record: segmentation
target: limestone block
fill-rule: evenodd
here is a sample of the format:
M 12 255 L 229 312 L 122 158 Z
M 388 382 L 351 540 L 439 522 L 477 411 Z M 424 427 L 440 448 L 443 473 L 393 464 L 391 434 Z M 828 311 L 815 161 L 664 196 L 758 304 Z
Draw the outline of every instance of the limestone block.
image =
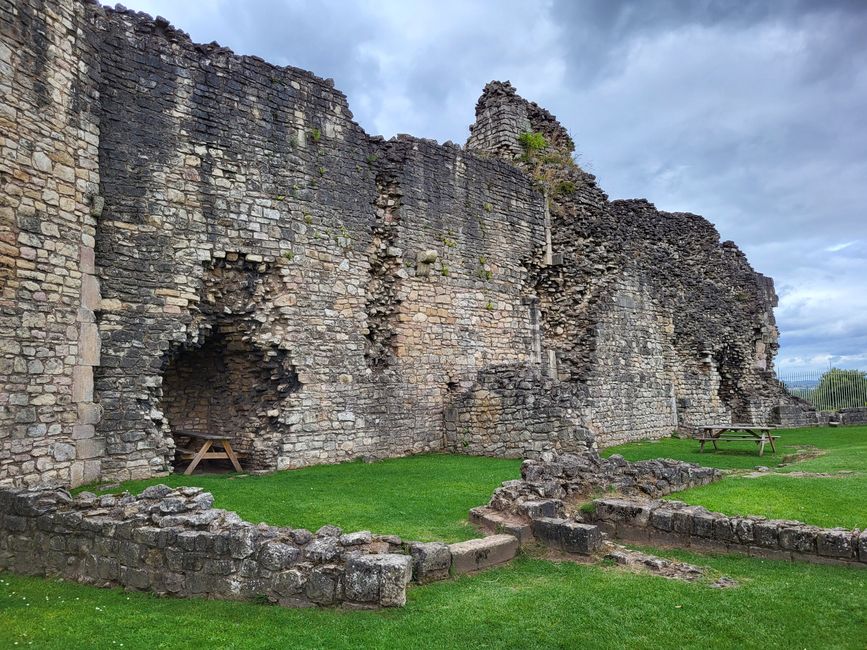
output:
M 425 583 L 444 579 L 448 577 L 451 564 L 451 553 L 447 544 L 439 542 L 433 542 L 427 543 L 417 542 L 410 545 L 410 550 L 413 561 L 413 577 L 416 582 Z
M 811 526 L 801 525 L 794 521 L 794 525 L 781 526 L 778 533 L 779 545 L 781 549 L 794 551 L 802 553 L 815 553 L 817 546 L 817 535 L 818 529 Z
M 532 519 L 544 517 L 563 518 L 565 515 L 565 508 L 562 500 L 556 499 L 546 499 L 544 500 L 534 500 L 524 501 L 519 507 L 519 511 L 524 513 Z
M 421 276 L 421 277 L 430 275 L 431 269 L 438 258 L 438 254 L 436 250 L 428 249 L 429 250 L 418 251 L 416 258 L 416 275 Z
M 380 554 L 376 555 L 354 555 L 347 562 L 345 574 L 345 596 L 347 600 L 360 603 L 379 604 L 383 606 L 402 606 L 406 599 L 406 587 L 412 577 L 412 562 L 410 556 L 393 554 Z
M 479 570 L 507 562 L 515 557 L 518 549 L 518 539 L 512 535 L 500 534 L 453 544 L 449 546 L 452 557 L 451 572 L 456 575 Z
M 78 420 L 80 425 L 96 425 L 100 420 L 103 412 L 103 408 L 100 404 L 82 402 L 77 405 L 78 413 Z
M 80 324 L 79 345 L 79 355 L 78 364 L 85 366 L 99 366 L 101 355 L 101 340 L 98 327 L 95 323 L 84 322 Z
M 341 580 L 342 571 L 340 566 L 326 564 L 321 566 L 315 567 L 311 572 L 306 585 L 305 591 L 307 596 L 312 602 L 322 605 L 331 605 L 341 598 L 340 588 L 342 587 Z
M 541 518 L 533 520 L 532 525 L 533 533 L 537 540 L 544 544 L 566 552 L 588 555 L 598 550 L 602 542 L 602 535 L 600 529 L 594 525 L 579 523 L 571 520 L 551 518 Z
M 90 366 L 78 365 L 73 368 L 72 398 L 73 402 L 84 402 L 93 403 L 93 368 Z
M 94 275 L 88 274 L 82 275 L 81 298 L 81 306 L 94 311 L 99 309 L 101 300 L 101 294 L 98 280 Z
M 77 440 L 75 446 L 76 450 L 76 454 L 79 459 L 90 459 L 102 457 L 105 453 L 105 440 L 92 438 L 81 439 Z
M 299 548 L 275 541 L 264 543 L 259 552 L 259 562 L 263 567 L 272 571 L 281 571 L 289 567 L 297 561 L 300 556 Z
M 754 521 L 752 525 L 754 541 L 756 545 L 766 548 L 777 548 L 779 541 L 779 526 L 777 522 L 771 521 Z
M 72 437 L 75 440 L 93 438 L 95 434 L 95 427 L 91 424 L 80 424 L 73 426 Z
M 74 446 L 67 443 L 56 443 L 53 448 L 52 454 L 56 461 L 66 461 L 73 460 L 76 456 L 76 449 Z
M 817 539 L 817 550 L 820 555 L 830 557 L 836 557 L 848 559 L 852 558 L 856 555 L 857 547 L 857 541 L 856 532 L 840 528 L 834 529 L 825 529 L 819 532 Z

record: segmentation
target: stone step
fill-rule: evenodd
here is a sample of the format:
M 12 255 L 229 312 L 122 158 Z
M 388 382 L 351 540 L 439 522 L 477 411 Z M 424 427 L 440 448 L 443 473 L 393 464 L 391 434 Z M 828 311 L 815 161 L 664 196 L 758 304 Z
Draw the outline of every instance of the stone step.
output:
M 521 545 L 533 539 L 529 523 L 516 516 L 511 516 L 489 508 L 484 505 L 470 510 L 469 515 L 470 522 L 485 531 L 497 534 L 506 534 L 515 536 Z
M 475 539 L 449 545 L 452 558 L 451 571 L 454 576 L 483 569 L 507 562 L 514 558 L 519 548 L 519 542 L 515 536 L 506 534 L 499 534 L 479 539 Z
M 567 519 L 545 517 L 532 520 L 532 532 L 538 542 L 565 552 L 585 555 L 589 555 L 599 550 L 603 541 L 603 535 L 598 526 L 581 523 Z

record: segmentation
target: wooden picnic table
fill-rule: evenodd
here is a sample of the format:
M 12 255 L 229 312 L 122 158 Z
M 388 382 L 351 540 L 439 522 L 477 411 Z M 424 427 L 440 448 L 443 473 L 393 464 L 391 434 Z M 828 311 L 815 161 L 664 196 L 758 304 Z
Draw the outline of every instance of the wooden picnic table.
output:
M 747 425 L 739 424 L 731 424 L 727 425 L 713 425 L 699 427 L 699 433 L 694 438 L 700 441 L 700 453 L 703 452 L 706 442 L 712 442 L 714 449 L 718 450 L 717 442 L 726 441 L 753 441 L 758 445 L 759 456 L 763 455 L 765 444 L 770 444 L 772 451 L 776 454 L 775 441 L 779 436 L 771 435 L 771 430 L 777 428 L 772 426 Z
M 182 459 L 191 460 L 190 464 L 184 472 L 184 475 L 190 475 L 202 460 L 229 459 L 237 473 L 243 471 L 236 454 L 231 445 L 229 436 L 187 431 L 175 431 L 175 435 L 190 438 L 193 445 L 198 445 L 197 448 L 176 447 L 176 451 Z M 217 451 L 218 446 L 223 451 Z

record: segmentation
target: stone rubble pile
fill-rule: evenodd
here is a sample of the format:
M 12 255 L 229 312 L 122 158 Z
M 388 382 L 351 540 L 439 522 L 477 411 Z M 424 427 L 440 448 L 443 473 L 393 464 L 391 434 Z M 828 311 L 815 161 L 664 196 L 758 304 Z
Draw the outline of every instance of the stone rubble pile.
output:
M 490 510 L 532 517 L 538 500 L 557 500 L 571 503 L 603 492 L 615 492 L 619 494 L 658 497 L 677 491 L 710 483 L 723 477 L 720 470 L 669 459 L 646 460 L 633 463 L 616 454 L 604 459 L 593 449 L 579 455 L 550 453 L 537 460 L 525 460 L 521 467 L 522 479 L 504 482 L 494 493 L 489 504 Z

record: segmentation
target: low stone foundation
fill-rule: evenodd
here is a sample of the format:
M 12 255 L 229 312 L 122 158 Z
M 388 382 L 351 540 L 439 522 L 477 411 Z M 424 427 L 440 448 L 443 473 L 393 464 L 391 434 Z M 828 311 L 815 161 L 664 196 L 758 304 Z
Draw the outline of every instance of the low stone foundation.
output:
M 262 599 L 285 606 L 346 605 L 360 607 L 400 607 L 406 602 L 406 588 L 412 577 L 412 560 L 397 537 L 373 535 L 367 531 L 345 534 L 338 527 L 326 526 L 316 532 L 249 524 L 234 513 L 212 508 L 213 497 L 199 488 L 186 487 L 175 490 L 161 485 L 148 488 L 139 495 L 102 496 L 84 493 L 73 499 L 64 489 L 0 490 L 0 568 L 30 575 L 59 576 L 69 580 L 101 586 L 116 586 L 174 596 L 225 599 Z
M 585 519 L 590 519 L 609 535 L 625 541 L 660 546 L 672 546 L 724 552 L 736 552 L 775 559 L 867 566 L 867 531 L 822 528 L 790 520 L 770 520 L 759 516 L 735 517 L 709 511 L 702 506 L 691 506 L 679 501 L 642 501 L 630 499 L 596 499 L 592 513 L 585 514 Z
M 635 494 L 652 497 L 663 496 L 673 492 L 703 485 L 720 479 L 723 475 L 719 470 L 669 459 L 640 461 L 632 463 L 617 455 L 602 459 L 593 449 L 579 455 L 548 453 L 538 460 L 525 460 L 521 467 L 522 480 L 507 481 L 494 491 L 488 507 L 496 511 L 535 518 L 537 514 L 527 511 L 539 500 L 583 501 L 604 491 L 622 494 Z M 552 513 L 538 513 L 542 516 L 559 516 Z

